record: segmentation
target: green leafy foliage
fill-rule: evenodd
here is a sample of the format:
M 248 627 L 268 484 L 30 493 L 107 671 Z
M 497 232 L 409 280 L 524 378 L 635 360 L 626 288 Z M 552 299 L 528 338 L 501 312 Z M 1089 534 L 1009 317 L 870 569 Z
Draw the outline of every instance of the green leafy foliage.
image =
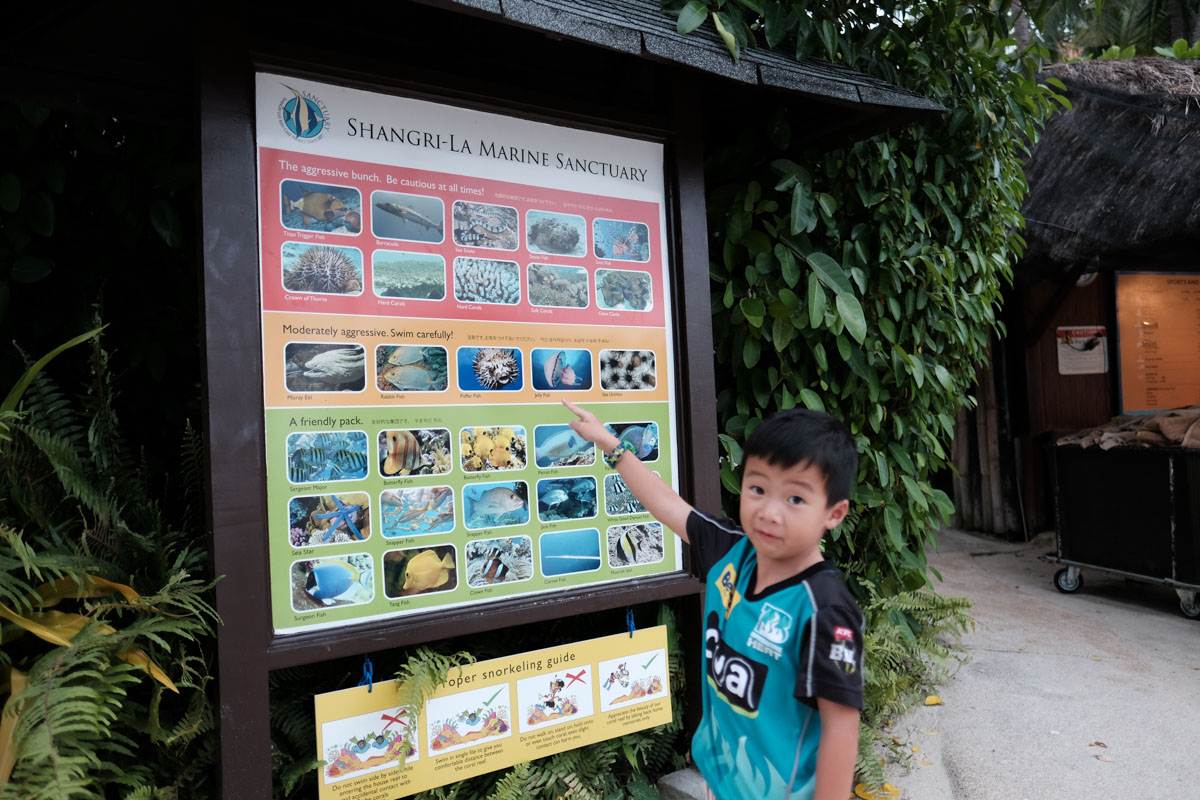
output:
M 115 322 L 106 337 L 114 368 L 139 390 L 120 395 L 116 409 L 134 441 L 152 440 L 164 430 L 177 431 L 200 413 L 200 363 L 197 321 L 196 250 L 192 224 L 195 195 L 195 143 L 188 127 L 163 125 L 161 114 L 146 112 L 152 123 L 133 115 L 90 114 L 0 102 L 0 302 L 0 386 L 12 386 L 25 367 L 9 345 L 15 339 L 31 352 L 43 353 L 88 327 L 96 314 Z M 148 447 L 145 456 L 154 470 L 169 470 L 173 455 L 170 447 Z M 72 366 L 85 375 L 82 360 L 73 355 L 63 359 L 62 375 L 69 376 Z
M 204 550 L 193 545 L 200 531 L 176 528 L 162 504 L 199 505 L 204 484 L 154 487 L 120 435 L 111 404 L 114 394 L 106 355 L 94 338 L 85 396 L 70 398 L 42 371 L 0 410 L 9 428 L 0 457 L 0 601 L 7 610 L 0 621 L 0 672 L 4 673 L 5 716 L 16 720 L 11 739 L 0 748 L 12 764 L 11 777 L 0 789 L 0 798 L 103 798 L 115 791 L 141 797 L 202 797 L 210 795 L 208 768 L 214 759 L 213 714 L 206 694 L 215 619 Z M 203 448 L 194 431 L 184 443 L 184 460 L 194 460 Z M 47 631 L 59 639 L 58 645 L 46 640 Z M 28 370 L 41 370 L 46 358 Z
M 727 377 L 717 403 L 722 435 L 740 441 L 770 412 L 799 405 L 826 411 L 843 421 L 859 443 L 860 469 L 848 523 L 830 537 L 829 552 L 846 569 L 860 599 L 869 585 L 887 593 L 926 586 L 925 550 L 933 528 L 953 511 L 949 498 L 932 484 L 933 473 L 946 467 L 955 413 L 967 401 L 997 322 L 1002 287 L 1011 279 L 1009 261 L 1018 245 L 1019 205 L 1026 188 L 1019 161 L 1051 108 L 1053 93 L 1034 79 L 1035 61 L 1013 50 L 1005 17 L 984 3 L 885 3 L 883 17 L 875 3 L 816 4 L 765 2 L 768 13 L 748 24 L 761 25 L 772 19 L 798 47 L 902 84 L 946 106 L 945 115 L 824 154 L 804 153 L 791 146 L 789 118 L 781 112 L 745 129 L 709 160 L 707 179 L 717 370 Z

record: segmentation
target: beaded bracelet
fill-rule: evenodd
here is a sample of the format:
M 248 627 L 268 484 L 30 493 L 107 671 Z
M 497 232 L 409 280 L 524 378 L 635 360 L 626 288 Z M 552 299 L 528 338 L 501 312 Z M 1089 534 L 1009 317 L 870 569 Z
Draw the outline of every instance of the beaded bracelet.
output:
M 610 452 L 604 454 L 604 459 L 609 468 L 615 470 L 618 462 L 624 452 L 636 452 L 636 447 L 630 442 L 622 439 L 615 448 Z

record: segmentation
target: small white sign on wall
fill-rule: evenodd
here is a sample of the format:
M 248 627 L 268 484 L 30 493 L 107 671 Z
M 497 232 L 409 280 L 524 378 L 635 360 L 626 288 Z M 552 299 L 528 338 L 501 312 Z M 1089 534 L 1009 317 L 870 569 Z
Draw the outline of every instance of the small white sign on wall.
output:
M 1101 374 L 1108 372 L 1107 343 L 1106 326 L 1067 326 L 1056 328 L 1058 371 L 1061 375 Z

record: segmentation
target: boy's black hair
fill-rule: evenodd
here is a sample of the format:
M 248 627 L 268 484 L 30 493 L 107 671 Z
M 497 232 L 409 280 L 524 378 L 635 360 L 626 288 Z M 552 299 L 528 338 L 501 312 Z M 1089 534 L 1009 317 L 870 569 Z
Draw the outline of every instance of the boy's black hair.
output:
M 745 444 L 743 464 L 751 455 L 764 459 L 771 465 L 787 469 L 800 464 L 814 466 L 823 474 L 828 506 L 850 497 L 857 473 L 858 457 L 855 442 L 845 427 L 829 414 L 808 409 L 791 409 L 776 413 L 754 429 Z

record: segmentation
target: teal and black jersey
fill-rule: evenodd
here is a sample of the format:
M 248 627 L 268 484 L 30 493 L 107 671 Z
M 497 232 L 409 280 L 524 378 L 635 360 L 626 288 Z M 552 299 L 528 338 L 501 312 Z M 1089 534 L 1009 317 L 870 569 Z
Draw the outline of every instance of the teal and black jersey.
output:
M 692 740 L 693 758 L 718 800 L 806 800 L 813 795 L 821 725 L 817 707 L 818 697 L 860 709 L 863 705 L 862 639 L 864 620 L 839 571 L 827 560 L 755 594 L 756 551 L 736 523 L 692 512 L 686 528 L 698 566 L 706 573 L 703 718 Z

